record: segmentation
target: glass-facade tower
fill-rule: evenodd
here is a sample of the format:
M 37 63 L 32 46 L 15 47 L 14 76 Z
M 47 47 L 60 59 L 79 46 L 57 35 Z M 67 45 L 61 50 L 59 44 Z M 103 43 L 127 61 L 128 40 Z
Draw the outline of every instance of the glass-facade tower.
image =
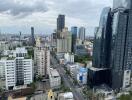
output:
M 34 46 L 35 45 L 35 41 L 34 32 L 34 27 L 31 27 L 31 45 Z
M 107 7 L 103 9 L 100 20 L 99 26 L 96 30 L 94 42 L 94 46 L 93 57 L 94 55 L 93 60 L 93 67 L 100 68 L 109 68 L 109 65 L 110 61 L 109 63 L 110 59 L 109 61 L 110 53 L 110 48 L 111 32 L 111 19 L 112 21 L 111 12 L 111 8 Z
M 79 30 L 79 34 L 78 32 L 79 38 L 80 40 L 84 41 L 85 39 L 85 35 L 86 31 L 85 27 L 80 27 Z
M 116 13 L 115 11 L 113 17 L 112 32 L 112 36 L 111 49 L 111 61 L 110 65 L 112 73 L 112 88 L 115 89 L 119 89 L 123 87 L 128 87 L 130 84 L 130 79 L 129 81 L 130 76 L 131 70 L 130 70 L 132 66 L 132 44 L 131 46 L 132 40 L 132 30 L 131 32 L 132 24 L 132 11 L 130 10 L 123 9 L 119 9 Z M 125 74 L 126 73 L 128 74 Z
M 110 78 L 111 82 L 111 86 L 115 91 L 115 89 L 118 90 L 126 88 L 130 86 L 131 79 L 132 63 L 132 12 L 131 1 L 127 0 L 114 0 L 114 6 L 112 11 L 111 12 L 110 8 L 104 8 L 104 9 L 102 13 L 99 26 L 96 30 L 94 42 L 93 59 L 93 67 L 102 68 L 109 68 L 111 71 Z
M 75 52 L 75 49 L 77 37 L 78 28 L 76 26 L 72 26 L 74 27 L 71 27 L 72 39 L 72 52 Z
M 65 24 L 65 15 L 59 15 L 57 19 L 57 31 L 62 32 L 63 28 L 64 30 Z

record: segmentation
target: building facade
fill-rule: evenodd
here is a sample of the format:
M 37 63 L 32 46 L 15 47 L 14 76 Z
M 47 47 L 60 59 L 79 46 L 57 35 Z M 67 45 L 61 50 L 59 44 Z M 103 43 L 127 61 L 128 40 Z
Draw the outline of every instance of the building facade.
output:
M 77 79 L 78 83 L 82 84 L 83 85 L 87 84 L 87 71 L 88 73 L 87 68 L 83 68 L 83 67 L 79 69 L 77 73 Z
M 0 79 L 5 79 L 5 64 L 6 64 L 4 60 L 5 59 L 1 60 L 0 61 Z
M 65 63 L 74 63 L 74 54 L 65 53 L 64 56 Z
M 111 72 L 108 77 L 109 77 L 111 81 L 110 80 L 111 85 L 110 85 L 114 90 L 118 90 L 128 88 L 130 87 L 131 72 L 132 66 L 132 43 L 131 45 L 132 39 L 132 11 L 131 4 L 130 0 L 115 0 L 114 2 L 114 6 L 112 11 L 109 10 L 110 8 L 108 10 L 104 10 L 102 11 L 106 13 L 102 13 L 100 22 L 100 26 L 98 27 L 95 35 L 94 46 L 94 53 L 93 66 L 99 68 L 106 68 L 110 69 L 110 73 Z
M 75 48 L 77 39 L 77 35 L 78 29 L 76 26 L 72 26 L 74 27 L 71 27 L 72 39 L 72 52 L 75 52 Z
M 32 59 L 29 58 L 27 52 L 28 51 L 24 48 L 15 48 L 17 49 L 13 51 L 11 55 L 7 55 L 9 56 L 5 58 L 1 58 L 0 62 L 4 63 L 2 64 L 5 70 L 4 71 L 5 75 L 6 87 L 7 90 L 11 90 L 14 89 L 19 86 L 23 86 L 29 84 L 33 82 L 33 63 Z
M 57 70 L 55 69 L 50 69 L 49 74 L 50 86 L 52 89 L 56 89 L 60 88 L 61 84 L 61 78 Z
M 73 93 L 71 92 L 67 92 L 65 93 L 61 93 L 58 95 L 58 99 L 56 100 L 74 100 Z
M 31 40 L 30 41 L 32 46 L 35 46 L 35 40 L 34 31 L 34 27 L 31 27 Z
M 57 53 L 68 53 L 66 52 L 70 53 L 72 49 L 72 38 L 71 34 L 68 30 L 68 28 L 64 28 L 63 30 L 64 31 L 60 33 L 60 37 L 62 38 L 57 39 Z
M 96 31 L 94 40 L 94 44 L 93 57 L 94 55 L 93 60 L 93 66 L 97 68 L 108 68 L 110 63 L 109 60 L 110 62 L 110 57 L 111 43 L 110 45 L 111 41 L 111 32 L 112 30 L 111 25 L 112 19 L 111 12 L 111 8 L 107 7 L 103 9 L 100 20 L 99 26 L 97 30 Z
M 47 74 L 48 68 L 50 68 L 50 52 L 48 48 L 44 47 L 36 47 L 34 50 L 34 58 L 35 62 L 37 69 L 36 67 L 37 73 L 37 75 L 43 76 L 47 76 L 48 72 Z
M 111 66 L 110 64 L 112 71 L 112 87 L 114 88 L 118 88 L 118 89 L 124 86 L 123 85 L 124 81 L 127 81 L 124 83 L 128 84 L 124 87 L 128 87 L 130 84 L 130 79 L 129 77 L 128 80 L 124 79 L 126 74 L 125 74 L 126 72 L 129 74 L 127 74 L 130 78 L 131 69 L 131 66 L 132 62 L 131 55 L 132 51 L 130 49 L 132 48 L 131 41 L 132 37 L 131 36 L 131 25 L 132 21 L 131 21 L 132 19 L 131 14 L 132 14 L 131 10 L 124 10 L 126 9 L 121 10 L 119 9 L 118 11 L 114 12 L 112 28 L 113 29 L 112 34 L 112 40 L 111 57 Z
M 86 30 L 84 27 L 80 27 L 79 30 L 79 39 L 83 41 L 85 40 L 85 36 Z
M 60 32 L 62 32 L 65 27 L 65 15 L 59 15 L 57 19 L 57 33 L 58 33 L 57 37 L 59 38 L 60 36 Z

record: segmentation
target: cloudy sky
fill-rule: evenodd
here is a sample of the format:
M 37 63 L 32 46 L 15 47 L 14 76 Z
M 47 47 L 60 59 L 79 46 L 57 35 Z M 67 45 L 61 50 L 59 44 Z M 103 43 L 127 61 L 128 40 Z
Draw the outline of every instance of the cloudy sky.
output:
M 108 6 L 112 6 L 112 0 L 0 0 L 0 29 L 2 32 L 3 33 L 17 33 L 20 31 L 22 31 L 24 33 L 30 33 L 30 27 L 33 26 L 35 27 L 36 34 L 49 34 L 53 32 L 53 31 L 56 27 L 56 19 L 59 13 L 60 14 L 65 14 L 66 16 L 66 27 L 67 25 L 70 29 L 71 26 L 76 26 L 80 27 L 81 26 L 85 26 L 87 29 L 87 34 L 93 35 L 93 28 L 96 26 L 98 26 L 100 15 L 103 8 Z

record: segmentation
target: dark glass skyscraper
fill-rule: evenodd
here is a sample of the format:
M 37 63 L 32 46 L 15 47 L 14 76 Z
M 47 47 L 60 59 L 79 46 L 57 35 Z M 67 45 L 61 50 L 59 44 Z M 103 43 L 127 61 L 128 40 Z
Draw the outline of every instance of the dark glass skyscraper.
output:
M 93 58 L 93 66 L 97 68 L 109 68 L 110 60 L 109 61 L 110 55 L 110 48 L 111 32 L 111 22 L 112 18 L 111 13 L 111 8 L 107 7 L 108 8 L 104 8 L 101 15 L 99 26 L 96 30 L 94 42 Z
M 116 89 L 125 88 L 129 86 L 130 84 L 130 78 L 131 70 L 130 70 L 132 66 L 132 44 L 131 46 L 132 40 L 132 30 L 131 32 L 132 24 L 132 11 L 130 10 L 123 9 L 119 9 L 115 12 L 114 12 L 112 28 L 112 35 L 111 52 L 111 62 L 110 64 L 112 72 L 112 88 Z
M 31 27 L 31 45 L 34 46 L 35 45 L 35 41 L 34 32 L 34 27 Z
M 110 8 L 104 8 L 103 12 L 101 16 L 99 27 L 96 31 L 94 43 L 94 48 L 93 53 L 94 51 L 93 58 L 93 66 L 99 68 L 109 68 L 111 71 L 110 77 L 111 87 L 115 90 L 125 89 L 126 88 L 130 86 L 131 78 L 132 60 L 132 15 L 131 0 L 114 0 L 114 4 L 113 9 L 111 12 Z
M 63 28 L 64 30 L 65 24 L 65 15 L 59 15 L 57 19 L 57 30 L 58 32 L 62 32 Z
M 75 52 L 76 41 L 77 39 L 77 34 L 78 30 L 76 29 L 79 29 L 75 26 L 73 27 L 71 27 L 72 39 L 72 52 Z

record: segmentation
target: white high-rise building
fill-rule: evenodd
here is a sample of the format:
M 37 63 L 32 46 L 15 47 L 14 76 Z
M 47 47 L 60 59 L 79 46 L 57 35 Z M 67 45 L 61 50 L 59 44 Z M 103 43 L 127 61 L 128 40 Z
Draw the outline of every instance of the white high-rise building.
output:
M 6 64 L 3 58 L 1 61 L 0 59 L 0 79 L 5 79 L 5 64 Z
M 36 42 L 36 47 L 40 47 L 41 46 L 41 42 L 40 37 L 37 37 Z
M 34 50 L 34 58 L 36 66 L 37 75 L 46 76 L 48 74 L 48 70 L 50 67 L 50 52 L 48 48 L 44 47 L 36 47 Z
M 32 59 L 30 59 L 27 53 L 27 50 L 24 48 L 15 48 L 17 49 L 13 51 L 12 54 L 5 58 L 2 58 L 0 61 L 0 66 L 3 70 L 3 74 L 5 73 L 6 88 L 7 90 L 14 89 L 17 87 L 22 86 L 29 84 L 33 82 L 33 63 Z

